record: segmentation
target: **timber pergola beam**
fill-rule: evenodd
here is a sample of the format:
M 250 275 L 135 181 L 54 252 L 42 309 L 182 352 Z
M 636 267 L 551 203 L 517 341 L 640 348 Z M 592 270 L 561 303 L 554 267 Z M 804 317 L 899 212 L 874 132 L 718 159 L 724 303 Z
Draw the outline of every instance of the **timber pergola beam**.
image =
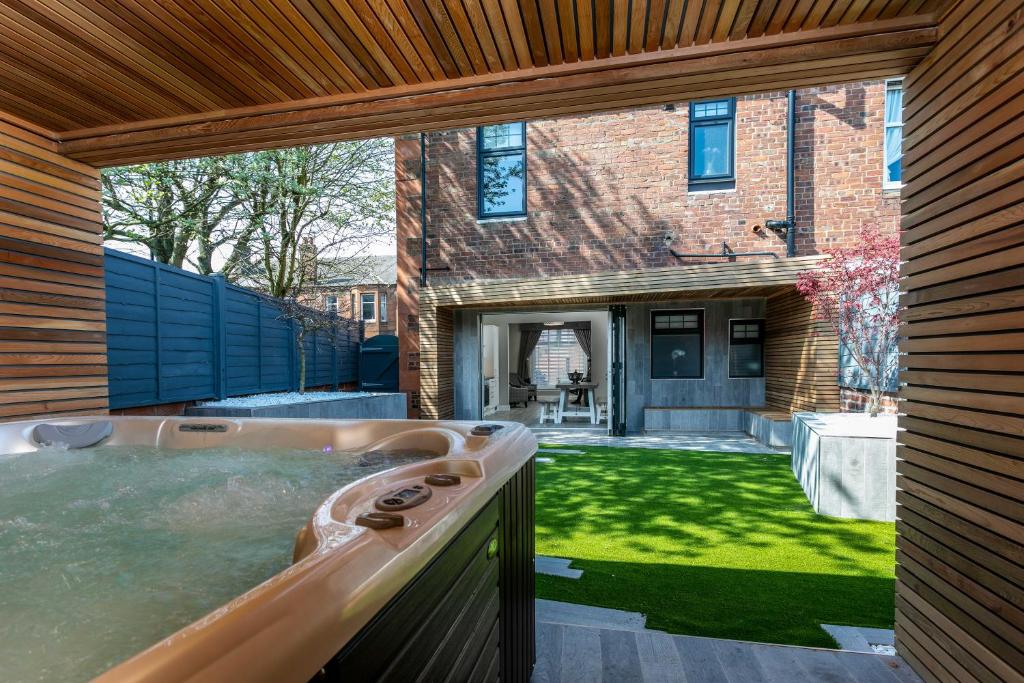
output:
M 704 97 L 743 94 L 904 74 L 921 60 L 938 38 L 933 16 L 924 15 L 823 28 L 590 61 L 533 68 L 347 94 L 66 131 L 53 136 L 63 155 L 94 166 L 104 166 L 470 126 L 502 121 L 546 118 L 569 114 L 673 102 Z

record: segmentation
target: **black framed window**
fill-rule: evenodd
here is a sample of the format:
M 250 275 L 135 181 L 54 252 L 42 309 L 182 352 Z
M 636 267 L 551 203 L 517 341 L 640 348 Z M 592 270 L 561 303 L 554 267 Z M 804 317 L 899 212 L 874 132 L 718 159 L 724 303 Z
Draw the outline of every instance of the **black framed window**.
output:
M 699 309 L 656 312 L 651 313 L 651 379 L 703 379 L 704 367 L 704 311 Z
M 735 138 L 735 98 L 690 103 L 689 166 L 689 180 L 691 184 L 715 184 L 732 182 L 735 178 L 734 164 L 735 156 L 734 142 Z
M 526 215 L 526 123 L 520 122 L 478 127 L 477 159 L 478 179 L 478 214 L 480 218 L 515 217 Z
M 764 320 L 731 320 L 729 332 L 729 378 L 758 378 L 764 376 Z

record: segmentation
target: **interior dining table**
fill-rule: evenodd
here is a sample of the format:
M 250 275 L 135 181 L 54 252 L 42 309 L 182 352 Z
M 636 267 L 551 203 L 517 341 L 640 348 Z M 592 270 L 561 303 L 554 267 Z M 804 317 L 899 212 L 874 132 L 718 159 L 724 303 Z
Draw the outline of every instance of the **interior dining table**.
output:
M 597 405 L 595 393 L 599 385 L 595 382 L 581 382 L 577 383 L 565 382 L 556 384 L 559 391 L 559 399 L 555 419 L 555 424 L 561 424 L 564 417 L 589 417 L 591 424 L 599 424 Z M 570 404 L 569 398 L 572 391 L 585 391 L 588 399 L 585 405 Z

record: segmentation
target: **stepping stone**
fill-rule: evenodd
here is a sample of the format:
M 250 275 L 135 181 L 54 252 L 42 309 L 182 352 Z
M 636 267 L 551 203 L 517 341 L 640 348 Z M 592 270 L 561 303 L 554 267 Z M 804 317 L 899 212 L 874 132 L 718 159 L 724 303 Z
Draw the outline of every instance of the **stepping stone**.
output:
M 646 617 L 640 613 L 540 599 L 536 599 L 536 620 L 540 622 L 638 632 L 645 631 Z
M 538 555 L 535 559 L 535 569 L 537 573 L 554 576 L 573 579 L 578 579 L 582 576 L 583 571 L 579 569 L 574 569 L 569 567 L 571 560 L 562 558 Z
M 585 454 L 584 451 L 569 449 L 545 448 L 538 448 L 537 451 L 539 453 L 560 454 L 573 455 Z
M 545 457 L 537 457 L 536 460 L 537 463 L 554 463 L 555 461 L 554 459 Z

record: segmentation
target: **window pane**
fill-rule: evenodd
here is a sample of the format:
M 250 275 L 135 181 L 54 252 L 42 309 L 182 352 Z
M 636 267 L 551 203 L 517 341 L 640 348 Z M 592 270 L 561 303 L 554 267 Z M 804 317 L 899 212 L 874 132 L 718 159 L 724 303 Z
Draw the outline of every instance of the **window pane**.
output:
M 362 320 L 373 320 L 376 318 L 375 313 L 375 296 L 372 294 L 361 294 Z
M 338 308 L 338 300 L 336 296 L 330 296 L 330 295 L 326 297 L 326 310 L 329 312 L 337 312 Z
M 386 294 L 382 296 L 380 304 L 380 318 L 381 322 L 387 322 L 387 298 Z
M 512 213 L 520 213 L 525 211 L 525 171 L 524 154 L 486 157 L 482 159 L 482 195 L 484 215 Z
M 723 100 L 721 101 L 697 103 L 694 104 L 694 118 L 705 118 L 729 115 L 729 101 Z
M 762 346 L 758 342 L 731 346 L 729 352 L 729 377 L 759 377 L 763 375 L 762 360 Z
M 525 123 L 515 123 L 486 126 L 482 128 L 482 145 L 484 150 L 489 151 L 524 147 Z
M 903 92 L 900 86 L 889 85 L 886 90 L 885 113 L 884 154 L 884 179 L 886 183 L 897 184 L 901 182 L 902 176 L 901 164 L 902 156 L 902 112 Z
M 902 87 L 898 86 L 889 86 L 886 91 L 885 116 L 885 124 L 902 124 L 902 118 L 903 96 Z
M 693 127 L 693 159 L 694 167 L 691 174 L 695 177 L 726 176 L 730 173 L 729 162 L 731 155 L 731 126 L 727 123 L 713 125 L 702 125 Z
M 558 382 L 568 381 L 568 373 L 577 371 L 585 374 L 587 370 L 587 357 L 577 341 L 574 332 L 568 329 L 543 330 L 540 339 L 531 356 L 531 382 L 543 388 L 553 388 Z
M 699 378 L 702 374 L 701 345 L 701 334 L 684 334 L 680 335 L 664 334 L 652 335 L 652 378 Z

